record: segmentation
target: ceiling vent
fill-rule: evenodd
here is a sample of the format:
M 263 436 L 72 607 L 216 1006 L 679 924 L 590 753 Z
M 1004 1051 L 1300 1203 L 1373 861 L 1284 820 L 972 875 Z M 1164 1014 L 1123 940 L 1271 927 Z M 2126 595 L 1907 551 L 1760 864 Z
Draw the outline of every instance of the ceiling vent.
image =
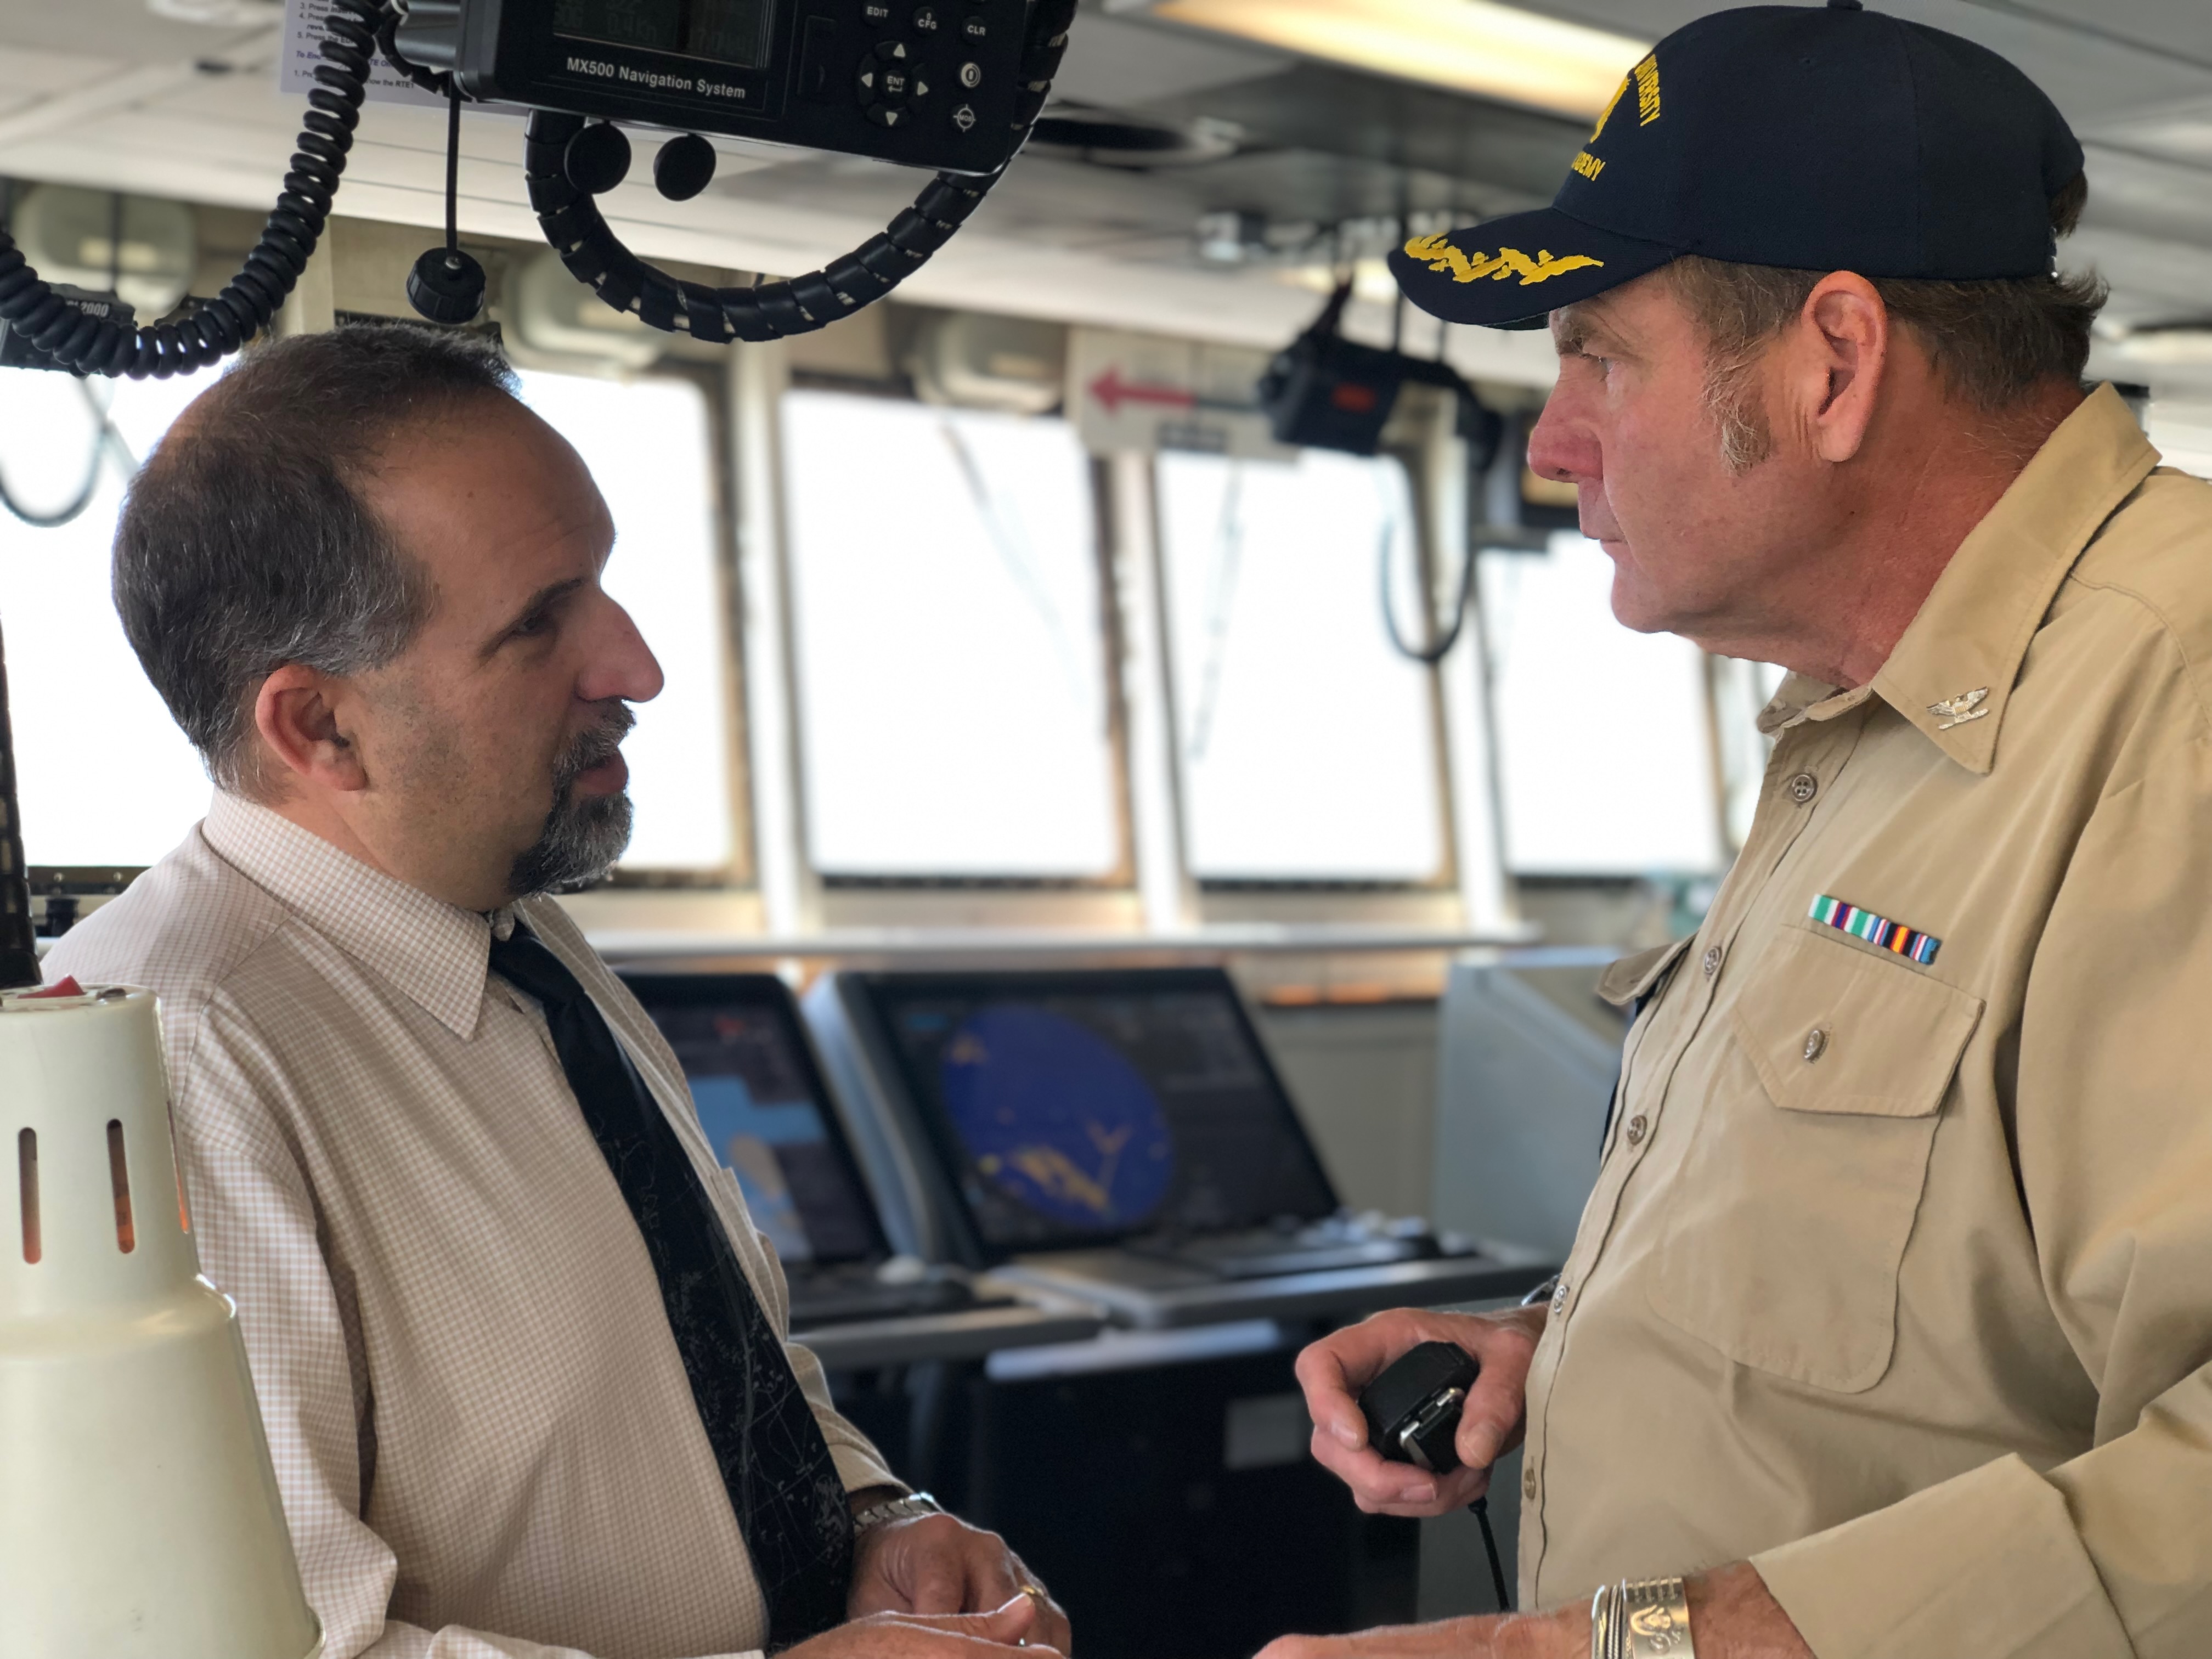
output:
M 2134 362 L 2163 366 L 2212 366 L 2212 320 L 2199 319 L 2135 326 L 2110 343 L 2112 349 Z
M 1063 401 L 1067 331 L 1060 323 L 954 312 L 927 316 L 918 329 L 906 362 L 917 396 L 926 403 L 1034 415 L 1049 412 Z
M 1188 166 L 1221 160 L 1236 153 L 1241 132 L 1233 124 L 1206 118 L 1176 122 L 1073 104 L 1058 105 L 1034 124 L 1026 149 L 1041 154 L 1131 170 Z

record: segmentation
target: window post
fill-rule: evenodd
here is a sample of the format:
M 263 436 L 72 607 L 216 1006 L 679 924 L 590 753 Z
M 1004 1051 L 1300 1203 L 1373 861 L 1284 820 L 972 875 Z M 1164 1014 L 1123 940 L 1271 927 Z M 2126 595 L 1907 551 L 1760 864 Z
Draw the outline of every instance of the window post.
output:
M 1116 666 L 1127 725 L 1127 789 L 1135 878 L 1147 931 L 1164 933 L 1188 931 L 1200 923 L 1199 896 L 1187 854 L 1180 726 L 1169 655 L 1164 574 L 1162 569 L 1152 456 L 1126 450 L 1113 454 L 1107 467 L 1110 494 L 1112 602 L 1117 608 L 1123 652 Z
M 790 937 L 819 930 L 821 886 L 809 860 L 805 831 L 803 761 L 792 643 L 793 628 L 781 484 L 781 398 L 789 382 L 787 349 L 781 343 L 735 345 L 729 349 L 730 403 L 738 572 L 738 609 L 757 877 L 765 929 L 773 937 Z

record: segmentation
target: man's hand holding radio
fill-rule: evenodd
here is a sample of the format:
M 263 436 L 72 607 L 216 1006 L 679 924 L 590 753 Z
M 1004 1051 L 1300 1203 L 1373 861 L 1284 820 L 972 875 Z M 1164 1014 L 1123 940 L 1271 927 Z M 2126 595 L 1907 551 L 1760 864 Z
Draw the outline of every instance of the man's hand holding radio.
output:
M 1295 1368 L 1314 1426 L 1311 1447 L 1316 1460 L 1346 1482 L 1363 1511 L 1406 1516 L 1437 1516 L 1463 1506 L 1486 1492 L 1491 1464 L 1521 1441 L 1524 1419 L 1524 1384 L 1534 1346 L 1545 1327 L 1548 1310 L 1540 1305 L 1480 1315 L 1455 1315 L 1405 1309 L 1388 1311 L 1325 1337 L 1303 1351 Z M 1390 1364 L 1424 1341 L 1451 1342 L 1475 1357 L 1482 1368 L 1462 1410 L 1455 1443 L 1462 1466 L 1437 1477 L 1406 1462 L 1387 1462 L 1372 1448 L 1358 1399 L 1362 1390 Z

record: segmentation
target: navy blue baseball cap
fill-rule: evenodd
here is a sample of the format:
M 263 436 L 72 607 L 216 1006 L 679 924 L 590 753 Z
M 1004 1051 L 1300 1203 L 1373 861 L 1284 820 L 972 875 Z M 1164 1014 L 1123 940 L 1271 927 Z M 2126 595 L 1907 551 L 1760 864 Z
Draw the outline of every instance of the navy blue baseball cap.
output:
M 2048 276 L 2056 266 L 2049 201 L 2083 168 L 2083 150 L 2041 88 L 1997 53 L 1945 32 L 1863 9 L 1861 0 L 1832 0 L 1825 7 L 1760 5 L 1711 14 L 1669 34 L 1626 74 L 1578 155 L 1551 206 L 1407 242 L 1389 262 L 1409 301 L 1445 320 L 1504 328 L 1541 327 L 1551 310 L 1591 298 L 1688 253 L 1732 262 L 1884 277 L 1972 280 Z

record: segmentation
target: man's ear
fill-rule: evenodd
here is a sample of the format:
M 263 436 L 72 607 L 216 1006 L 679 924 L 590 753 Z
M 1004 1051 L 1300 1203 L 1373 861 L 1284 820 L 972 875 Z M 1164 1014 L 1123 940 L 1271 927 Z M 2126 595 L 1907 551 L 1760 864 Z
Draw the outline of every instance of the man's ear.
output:
M 357 750 L 342 726 L 340 714 L 342 682 L 301 665 L 286 664 L 271 672 L 256 692 L 252 712 L 256 731 L 281 781 L 287 774 L 329 793 L 356 793 L 367 787 L 368 780 Z
M 1818 458 L 1835 465 L 1852 459 L 1863 447 L 1889 365 L 1892 335 L 1888 313 L 1872 283 L 1854 272 L 1833 272 L 1821 279 L 1810 292 L 1802 313 L 1791 366 L 1800 424 Z

